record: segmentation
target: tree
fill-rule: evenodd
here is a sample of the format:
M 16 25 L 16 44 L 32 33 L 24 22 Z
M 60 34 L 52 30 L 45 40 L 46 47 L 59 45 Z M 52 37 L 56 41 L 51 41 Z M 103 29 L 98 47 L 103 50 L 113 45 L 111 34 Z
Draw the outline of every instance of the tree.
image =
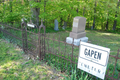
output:
M 118 16 L 118 11 L 116 10 L 115 18 L 113 26 L 113 30 L 117 29 L 116 28 L 117 22 L 116 18 L 118 17 L 117 14 Z M 118 8 L 119 10 L 120 0 L 118 0 L 117 6 L 117 10 Z
M 40 10 L 39 3 L 42 1 L 40 0 L 31 0 L 30 3 L 32 16 L 32 21 L 36 24 L 37 24 L 38 27 L 39 25 L 39 20 Z
M 94 15 L 93 24 L 93 28 L 94 30 L 95 26 L 96 15 Z M 95 2 L 94 6 L 95 4 L 94 10 L 94 14 L 96 14 L 96 0 Z

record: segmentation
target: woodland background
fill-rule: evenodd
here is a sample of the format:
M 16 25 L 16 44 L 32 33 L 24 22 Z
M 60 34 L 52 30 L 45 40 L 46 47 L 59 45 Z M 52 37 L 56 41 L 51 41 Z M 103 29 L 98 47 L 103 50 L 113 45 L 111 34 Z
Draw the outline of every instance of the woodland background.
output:
M 47 27 L 54 27 L 54 20 L 57 19 L 59 23 L 59 27 L 62 27 L 64 24 L 64 22 L 67 23 L 67 27 L 70 28 L 72 27 L 73 18 L 77 16 L 82 16 L 86 18 L 87 20 L 86 24 L 86 28 L 91 29 L 105 30 L 109 30 L 119 32 L 120 30 L 120 0 L 0 0 L 0 22 L 5 22 L 13 24 L 17 22 L 18 23 L 18 27 L 20 27 L 20 23 L 22 18 L 25 18 L 27 22 L 28 20 L 29 22 L 30 18 L 32 19 L 33 23 L 37 24 L 38 27 L 40 24 L 40 20 L 43 19 L 44 21 L 44 25 Z

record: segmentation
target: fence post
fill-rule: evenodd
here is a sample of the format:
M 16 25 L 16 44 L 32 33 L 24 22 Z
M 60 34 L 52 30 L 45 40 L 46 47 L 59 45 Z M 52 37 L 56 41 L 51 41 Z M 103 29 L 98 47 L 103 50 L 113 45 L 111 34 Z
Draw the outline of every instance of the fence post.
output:
M 0 35 L 2 31 L 1 30 L 1 26 L 0 29 Z
M 41 19 L 41 25 L 39 27 L 38 40 L 38 52 L 40 60 L 44 59 L 43 58 L 44 55 L 45 56 L 45 26 L 43 25 L 43 21 Z M 41 29 L 42 27 L 44 30 L 44 35 L 41 35 L 40 31 Z M 44 42 L 43 40 L 42 42 L 43 38 L 41 40 L 41 36 L 43 36 L 44 38 Z M 42 49 L 42 50 L 41 51 L 41 49 Z M 43 52 L 43 55 L 42 54 Z
M 1 35 L 2 31 L 3 26 L 0 26 L 0 33 Z M 1 22 L 0 24 L 2 25 Z
M 24 22 L 24 18 L 22 24 L 21 22 L 22 32 L 22 40 L 23 50 L 26 54 L 27 52 L 28 47 L 27 40 L 27 25 L 25 21 Z
M 38 39 L 38 55 L 41 61 L 41 44 L 39 43 L 41 43 L 40 39 L 41 40 L 40 27 L 41 26 L 39 26 Z
M 72 57 L 71 61 L 73 64 L 73 56 L 74 44 L 74 39 L 73 37 L 72 48 L 72 54 L 71 58 Z

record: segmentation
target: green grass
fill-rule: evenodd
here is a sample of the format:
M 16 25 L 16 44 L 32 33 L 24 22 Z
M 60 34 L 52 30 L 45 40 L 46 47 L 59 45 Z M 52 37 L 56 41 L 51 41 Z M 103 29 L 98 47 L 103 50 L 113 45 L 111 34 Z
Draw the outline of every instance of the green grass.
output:
M 103 32 L 96 31 L 92 30 L 86 30 L 86 36 L 88 37 L 88 41 L 93 44 L 98 45 L 105 47 L 111 48 L 110 49 L 111 52 L 109 53 L 112 55 L 116 55 L 117 51 L 120 47 L 120 34 L 111 33 Z M 65 41 L 66 39 L 66 37 L 68 37 L 70 32 L 66 31 L 67 32 L 63 32 L 51 33 L 47 36 L 50 38 L 53 38 L 54 35 L 54 39 L 56 39 L 61 41 Z M 60 38 L 59 40 L 59 36 L 60 34 Z
M 87 35 L 86 36 L 90 39 L 88 40 L 92 42 L 91 43 L 106 47 L 110 48 L 111 53 L 109 54 L 114 55 L 116 55 L 117 51 L 120 47 L 120 34 L 111 33 L 103 32 L 89 30 L 85 31 L 87 32 Z
M 120 47 L 120 35 L 118 34 L 110 33 L 102 32 L 91 30 L 86 30 L 86 36 L 88 37 L 88 41 L 93 44 L 98 45 L 105 47 L 111 48 L 110 49 L 110 55 L 116 55 L 117 53 L 117 51 Z M 66 57 L 67 56 L 71 55 L 72 51 L 72 46 L 70 46 L 66 44 L 66 46 L 65 45 L 65 44 L 60 42 L 60 44 L 58 41 L 54 41 L 52 40 L 46 39 L 46 43 L 49 43 L 49 45 L 46 44 L 46 48 L 48 51 L 48 47 L 52 52 L 54 48 L 54 52 L 58 51 L 63 53 L 64 56 L 64 53 Z M 68 37 L 70 32 L 66 31 L 67 32 L 63 31 L 65 32 L 61 31 L 63 32 L 51 33 L 48 34 L 47 32 L 46 36 L 50 38 L 62 41 L 66 41 L 66 37 Z M 74 50 L 73 52 L 75 57 L 77 58 L 77 57 L 79 53 L 79 48 L 75 47 L 74 46 Z M 112 58 L 110 58 L 109 62 L 112 63 L 114 63 Z M 65 46 L 66 47 L 66 51 L 65 48 Z M 120 55 L 119 56 L 120 58 Z
M 24 53 L 19 47 L 14 44 L 8 43 L 7 41 L 0 39 L 0 79 L 3 80 L 53 80 L 55 79 L 59 80 L 63 79 L 63 77 L 59 75 L 62 74 L 58 71 L 57 71 L 54 69 L 48 66 L 44 63 L 39 61 L 40 60 L 35 59 L 30 55 L 24 54 Z M 30 57 L 30 59 L 27 58 Z

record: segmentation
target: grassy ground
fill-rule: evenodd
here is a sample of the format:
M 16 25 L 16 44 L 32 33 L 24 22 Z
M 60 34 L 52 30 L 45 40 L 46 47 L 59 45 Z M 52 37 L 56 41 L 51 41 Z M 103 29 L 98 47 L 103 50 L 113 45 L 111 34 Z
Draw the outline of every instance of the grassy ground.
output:
M 64 78 L 60 75 L 64 75 L 65 74 L 61 73 L 58 71 L 48 66 L 44 63 L 39 61 L 39 60 L 32 58 L 32 56 L 26 54 L 26 56 L 23 52 L 19 47 L 1 39 L 0 40 L 0 80 L 60 80 Z
M 88 41 L 93 44 L 100 45 L 101 46 L 110 48 L 110 52 L 111 50 L 110 54 L 112 55 L 116 55 L 117 53 L 117 51 L 120 47 L 120 34 L 110 33 L 105 32 L 101 32 L 93 30 L 86 30 L 86 36 L 88 37 Z M 66 37 L 68 37 L 70 32 L 66 31 L 67 32 L 63 32 L 51 33 L 49 35 L 50 39 L 51 37 L 52 39 L 54 34 L 54 38 L 58 39 L 58 40 L 65 41 L 66 39 Z M 59 39 L 59 35 L 60 35 L 60 39 Z
M 110 49 L 110 55 L 116 55 L 117 53 L 117 51 L 120 47 L 120 34 L 110 33 L 105 32 L 101 32 L 93 30 L 86 30 L 86 36 L 88 37 L 88 41 L 93 44 L 98 45 L 105 47 L 111 48 Z M 62 41 L 66 41 L 66 37 L 68 37 L 70 32 L 68 31 L 64 32 L 51 33 L 47 34 L 47 37 L 56 39 Z M 48 40 L 50 44 L 48 45 L 55 48 L 56 48 L 57 51 L 59 47 L 61 50 L 61 51 L 65 52 L 65 44 L 64 43 L 60 43 L 60 47 L 59 44 L 57 41 Z M 65 54 L 72 52 L 71 50 L 72 48 L 67 45 L 66 49 L 66 53 Z M 76 54 L 77 57 L 79 53 L 79 48 L 74 48 L 74 52 L 72 53 Z M 119 56 L 120 58 L 120 55 Z
M 86 30 L 87 34 L 86 36 L 90 39 L 88 40 L 92 42 L 91 43 L 106 47 L 110 48 L 110 52 L 111 50 L 110 54 L 112 55 L 116 55 L 117 51 L 120 47 L 120 34 L 111 33 L 103 32 L 88 30 Z

